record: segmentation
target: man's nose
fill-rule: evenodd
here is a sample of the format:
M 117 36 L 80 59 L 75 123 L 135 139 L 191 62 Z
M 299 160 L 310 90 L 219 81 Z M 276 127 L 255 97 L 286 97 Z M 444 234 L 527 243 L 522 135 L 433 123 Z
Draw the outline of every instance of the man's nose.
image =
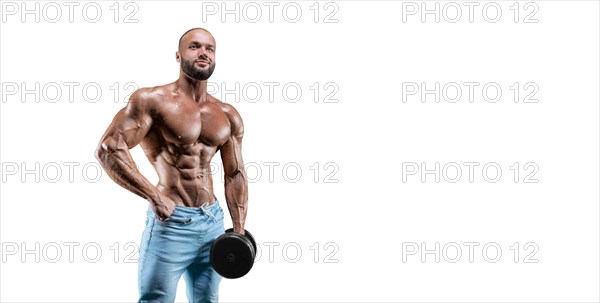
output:
M 200 48 L 200 51 L 198 53 L 198 57 L 204 57 L 208 58 L 208 50 L 205 48 Z

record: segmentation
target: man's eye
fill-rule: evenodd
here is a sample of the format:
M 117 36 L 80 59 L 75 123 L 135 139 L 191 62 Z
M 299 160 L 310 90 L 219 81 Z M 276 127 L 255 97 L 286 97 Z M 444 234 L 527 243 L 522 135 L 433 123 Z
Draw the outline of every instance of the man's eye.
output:
M 214 53 L 214 50 L 210 48 L 207 50 L 212 53 L 213 51 Z
M 196 45 L 192 45 L 191 47 L 190 45 L 190 48 L 194 48 L 194 49 L 198 47 Z

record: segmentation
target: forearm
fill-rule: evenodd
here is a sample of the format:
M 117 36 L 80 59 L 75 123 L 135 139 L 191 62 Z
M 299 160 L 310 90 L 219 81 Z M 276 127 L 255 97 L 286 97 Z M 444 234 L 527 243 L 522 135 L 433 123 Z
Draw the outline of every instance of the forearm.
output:
M 124 188 L 137 195 L 147 200 L 152 203 L 159 198 L 156 187 L 139 172 L 136 165 L 128 151 L 119 150 L 114 152 L 105 152 L 99 154 L 98 159 L 104 169 L 111 179 Z
M 231 216 L 234 230 L 243 229 L 245 225 L 245 221 L 247 213 L 248 197 L 248 185 L 246 176 L 243 171 L 239 171 L 232 176 L 225 176 L 225 196 L 229 212 Z

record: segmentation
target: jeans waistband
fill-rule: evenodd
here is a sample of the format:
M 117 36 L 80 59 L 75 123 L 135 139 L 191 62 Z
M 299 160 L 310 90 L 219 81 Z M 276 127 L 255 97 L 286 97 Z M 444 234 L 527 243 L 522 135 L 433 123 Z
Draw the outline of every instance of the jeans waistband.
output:
M 218 198 L 217 200 L 216 198 L 215 202 L 209 205 L 207 201 L 200 207 L 192 207 L 176 205 L 175 209 L 181 212 L 194 215 L 195 214 L 212 213 L 220 209 Z
M 206 215 L 210 217 L 215 220 L 214 214 L 216 214 L 220 209 L 219 200 L 216 198 L 215 202 L 209 205 L 207 201 L 200 207 L 192 207 L 176 205 L 175 207 L 175 211 L 186 214 L 191 215 Z M 154 216 L 154 212 L 152 210 L 151 206 L 149 206 L 148 211 L 148 215 Z

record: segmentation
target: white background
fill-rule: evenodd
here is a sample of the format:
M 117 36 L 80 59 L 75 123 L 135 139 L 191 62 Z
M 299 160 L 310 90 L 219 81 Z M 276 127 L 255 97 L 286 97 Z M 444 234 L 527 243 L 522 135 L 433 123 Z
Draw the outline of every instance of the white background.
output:
M 7 14 L 4 0 L 1 28 L 1 164 L 1 301 L 130 302 L 137 300 L 137 254 L 135 247 L 141 238 L 147 202 L 119 187 L 102 171 L 99 178 L 93 153 L 104 130 L 132 91 L 127 82 L 143 87 L 169 83 L 179 76 L 175 55 L 178 37 L 188 28 L 200 26 L 211 30 L 217 41 L 217 68 L 211 79 L 213 89 L 223 85 L 232 92 L 214 91 L 214 96 L 237 107 L 245 123 L 243 154 L 250 177 L 248 227 L 258 240 L 262 252 L 252 271 L 242 279 L 222 281 L 220 294 L 222 302 L 351 301 L 586 301 L 599 301 L 599 30 L 598 1 L 544 1 L 531 4 L 495 1 L 484 19 L 482 8 L 489 2 L 477 2 L 470 23 L 468 4 L 440 2 L 439 23 L 430 13 L 423 22 L 420 15 L 402 15 L 422 2 L 351 2 L 296 2 L 303 16 L 295 23 L 282 17 L 284 2 L 276 2 L 272 23 L 267 5 L 239 2 L 238 15 L 207 15 L 207 2 L 116 2 L 97 2 L 103 13 L 94 24 L 95 6 L 82 13 L 85 2 L 78 2 L 70 23 L 68 6 L 41 2 L 38 15 Z M 423 83 L 428 89 L 454 82 L 462 87 L 462 98 L 454 103 L 434 96 L 403 96 L 403 83 Z M 138 146 L 131 151 L 143 174 L 155 183 L 158 178 Z M 482 86 L 494 82 L 502 88 L 501 98 L 493 104 L 482 97 Z M 214 173 L 215 193 L 225 209 L 221 168 Z M 295 90 L 281 91 L 285 84 L 300 86 L 302 96 L 294 103 Z M 479 82 L 470 103 L 466 82 Z M 180 282 L 177 301 L 186 302 L 184 280 Z M 430 171 L 439 163 L 439 171 L 421 176 L 421 162 Z M 534 103 L 522 103 L 535 86 Z M 21 84 L 32 91 L 39 82 L 39 91 L 24 95 Z M 261 20 L 251 23 L 257 7 L 261 8 Z M 251 102 L 257 92 L 252 83 L 257 83 L 263 97 Z M 493 22 L 495 6 L 501 9 L 499 21 Z M 273 96 L 264 82 L 276 82 Z M 470 183 L 468 162 L 476 162 Z M 514 98 L 516 81 L 520 86 L 519 101 Z M 128 13 L 138 23 L 123 23 Z M 102 88 L 97 102 L 93 84 Z M 468 242 L 476 243 L 470 260 Z M 462 17 L 452 24 L 458 6 Z M 323 23 L 328 14 L 337 23 Z M 418 167 L 419 171 L 409 176 L 408 169 Z M 322 102 L 330 92 L 332 104 Z M 523 23 L 527 15 L 537 23 Z M 492 165 L 485 176 L 481 168 Z M 315 7 L 321 11 L 315 23 Z M 495 166 L 501 169 L 497 182 Z M 212 160 L 219 166 L 219 154 Z M 296 15 L 291 7 L 287 17 Z M 428 10 L 437 2 L 427 2 Z M 56 6 L 62 10 L 58 20 Z

